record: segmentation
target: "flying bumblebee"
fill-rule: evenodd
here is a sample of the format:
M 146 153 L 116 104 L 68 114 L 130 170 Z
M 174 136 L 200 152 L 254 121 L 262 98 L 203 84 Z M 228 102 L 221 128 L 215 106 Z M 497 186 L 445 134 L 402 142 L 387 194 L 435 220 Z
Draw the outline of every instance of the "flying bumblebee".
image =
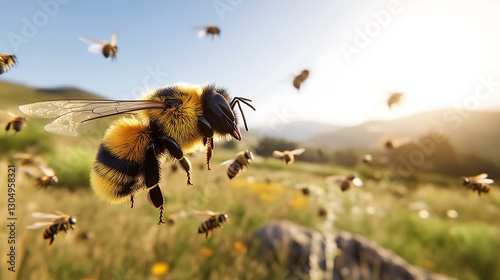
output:
M 282 152 L 277 150 L 273 151 L 272 155 L 276 158 L 281 159 L 288 165 L 288 164 L 292 164 L 294 162 L 295 156 L 301 155 L 305 150 L 304 148 L 298 148 L 300 149 L 295 149 L 291 151 L 286 150 Z
M 309 74 L 309 70 L 305 69 L 307 70 L 304 70 L 298 75 L 293 79 L 293 86 L 298 90 L 299 90 L 302 83 L 308 78 Z
M 483 173 L 477 175 L 468 177 L 463 176 L 462 179 L 462 185 L 469 189 L 472 189 L 473 192 L 477 192 L 479 197 L 482 193 L 488 193 L 490 190 L 489 184 L 495 183 L 493 179 L 487 178 L 489 174 Z
M 371 165 L 373 161 L 373 157 L 369 154 L 365 154 L 363 157 L 362 162 L 367 165 Z
M 204 27 L 198 32 L 198 36 L 201 38 L 205 37 L 205 36 L 209 35 L 212 37 L 212 41 L 215 37 L 216 36 L 220 36 L 220 28 L 216 26 L 210 25 L 205 27 Z
M 404 94 L 399 92 L 395 92 L 391 94 L 387 102 L 388 107 L 391 109 L 392 109 L 392 107 L 401 103 L 403 99 L 404 95 Z
M 355 174 L 354 173 L 346 176 L 338 175 L 330 176 L 325 179 L 328 183 L 337 182 L 335 181 L 340 181 L 340 185 L 339 186 L 342 192 L 343 192 L 351 188 L 352 186 L 361 187 L 363 184 L 362 180 Z
M 92 53 L 101 53 L 103 54 L 105 58 L 111 57 L 111 61 L 115 59 L 118 51 L 118 47 L 116 45 L 118 37 L 116 33 L 112 34 L 111 42 L 102 41 L 84 37 L 80 37 L 80 40 L 88 44 L 89 44 L 88 51 Z
M 215 140 L 224 139 L 229 140 L 231 136 L 237 140 L 241 140 L 241 135 L 237 125 L 238 121 L 235 115 L 235 105 L 239 108 L 246 129 L 248 130 L 245 117 L 240 102 L 255 110 L 250 99 L 239 97 L 231 98 L 225 89 L 209 85 L 177 84 L 160 88 L 145 94 L 142 100 L 127 101 L 105 100 L 64 100 L 48 101 L 19 106 L 22 112 L 35 117 L 58 118 L 44 128 L 48 131 L 65 135 L 79 136 L 79 129 L 90 121 L 114 115 L 136 113 L 135 117 L 123 117 L 113 122 L 106 131 L 97 153 L 90 176 L 91 185 L 96 195 L 113 204 L 122 203 L 129 198 L 133 208 L 135 194 L 142 190 L 148 190 L 148 201 L 160 211 L 159 224 L 164 223 L 162 217 L 164 200 L 160 186 L 160 165 L 168 156 L 178 160 L 181 168 L 187 173 L 187 184 L 191 186 L 191 162 L 185 157 L 185 153 L 192 153 L 206 146 L 206 163 L 209 170 Z
M 7 132 L 12 129 L 15 133 L 19 132 L 25 127 L 28 120 L 24 117 L 18 116 L 15 115 L 10 112 L 1 110 L 3 113 L 9 120 L 3 129 Z
M 248 151 L 242 151 L 238 153 L 234 159 L 231 159 L 221 164 L 226 164 L 230 163 L 227 170 L 227 174 L 229 178 L 230 179 L 234 178 L 237 174 L 241 172 L 246 168 L 250 166 L 251 162 L 254 158 L 254 156 L 252 152 L 247 150 Z
M 51 167 L 41 164 L 35 164 L 37 165 L 23 166 L 19 169 L 30 178 L 34 179 L 37 183 L 37 187 L 42 188 L 46 188 L 53 185 L 57 184 L 59 180 L 55 172 Z
M 209 211 L 205 211 L 206 215 L 207 214 L 211 216 L 206 220 L 202 222 L 198 229 L 198 233 L 201 234 L 205 233 L 205 236 L 207 240 L 209 234 L 214 231 L 217 227 L 223 227 L 223 223 L 227 222 L 228 220 L 228 215 L 224 213 L 215 212 Z
M 6 72 L 16 65 L 17 63 L 17 59 L 15 55 L 9 54 L 0 54 L 0 74 L 2 74 Z
M 32 213 L 32 217 L 36 219 L 52 219 L 52 221 L 42 222 L 37 222 L 32 225 L 28 226 L 27 229 L 37 229 L 48 226 L 43 233 L 43 239 L 50 239 L 49 246 L 53 243 L 55 235 L 56 235 L 63 230 L 66 234 L 70 227 L 73 231 L 76 224 L 77 220 L 75 216 L 69 216 L 57 211 L 56 210 L 55 214 L 51 214 L 43 213 L 38 212 Z

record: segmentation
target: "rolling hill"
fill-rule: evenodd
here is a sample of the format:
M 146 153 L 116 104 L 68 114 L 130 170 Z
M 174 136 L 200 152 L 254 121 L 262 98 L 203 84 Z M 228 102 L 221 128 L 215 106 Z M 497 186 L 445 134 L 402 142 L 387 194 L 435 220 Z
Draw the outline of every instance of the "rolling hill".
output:
M 499 163 L 500 148 L 497 144 L 500 137 L 500 111 L 473 111 L 460 113 L 449 110 L 438 110 L 421 113 L 408 117 L 396 120 L 388 121 L 374 121 L 365 123 L 360 125 L 318 134 L 309 138 L 306 142 L 310 144 L 327 147 L 333 150 L 349 148 L 356 148 L 366 150 L 380 149 L 382 146 L 382 140 L 386 137 L 397 139 L 402 138 L 415 140 L 432 131 L 438 131 L 443 133 L 449 137 L 456 149 L 462 153 L 474 153 L 478 155 L 489 159 Z

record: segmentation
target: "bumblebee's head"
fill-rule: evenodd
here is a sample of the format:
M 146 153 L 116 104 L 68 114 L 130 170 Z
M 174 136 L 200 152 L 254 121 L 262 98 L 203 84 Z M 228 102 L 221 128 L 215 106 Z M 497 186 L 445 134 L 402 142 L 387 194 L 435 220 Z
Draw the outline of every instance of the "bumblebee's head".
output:
M 249 160 L 253 160 L 254 158 L 253 153 L 250 151 L 245 151 L 244 156 L 245 158 Z
M 50 176 L 49 180 L 49 184 L 53 185 L 58 183 L 58 177 L 56 176 Z
M 466 186 L 470 183 L 470 179 L 467 177 L 463 176 L 462 179 L 462 183 L 465 187 Z
M 220 88 L 216 88 L 211 85 L 204 88 L 202 95 L 203 107 L 203 114 L 210 124 L 215 132 L 224 135 L 229 134 L 238 140 L 241 140 L 241 135 L 237 125 L 237 121 L 233 110 L 229 104 L 231 102 L 229 96 L 225 90 Z
M 76 217 L 72 216 L 71 216 L 68 221 L 69 221 L 70 226 L 71 225 L 75 225 L 77 222 L 77 221 Z
M 223 223 L 227 221 L 228 219 L 228 215 L 223 213 L 219 215 L 218 218 L 219 223 Z

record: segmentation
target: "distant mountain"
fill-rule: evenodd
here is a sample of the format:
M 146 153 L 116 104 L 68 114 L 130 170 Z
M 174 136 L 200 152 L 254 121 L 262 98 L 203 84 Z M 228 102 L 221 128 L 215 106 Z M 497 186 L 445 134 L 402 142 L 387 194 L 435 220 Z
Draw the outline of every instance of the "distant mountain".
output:
M 274 129 L 269 127 L 252 127 L 252 134 L 264 136 L 271 136 L 275 138 L 280 138 L 294 142 L 301 142 L 306 140 L 316 135 L 323 133 L 330 132 L 334 132 L 345 127 L 328 124 L 306 121 L 297 121 L 295 122 L 291 122 L 282 126 L 278 126 Z
M 38 89 L 18 84 L 0 81 L 0 97 L 2 101 L 1 108 L 9 108 L 16 107 L 20 105 L 35 102 L 56 99 L 104 99 L 101 96 L 78 89 L 70 87 L 50 88 L 51 89 L 46 88 Z
M 382 140 L 386 137 L 396 139 L 400 138 L 411 139 L 417 139 L 426 134 L 432 131 L 438 131 L 443 133 L 448 136 L 455 147 L 461 153 L 474 153 L 480 155 L 498 162 L 500 161 L 500 146 L 498 142 L 500 138 L 500 111 L 479 111 L 461 112 L 449 110 L 439 110 L 420 113 L 409 117 L 396 120 L 388 121 L 374 121 L 363 124 L 357 126 L 334 130 L 326 133 L 321 133 L 309 138 L 306 143 L 327 147 L 334 150 L 349 148 L 358 148 L 367 150 L 382 149 Z

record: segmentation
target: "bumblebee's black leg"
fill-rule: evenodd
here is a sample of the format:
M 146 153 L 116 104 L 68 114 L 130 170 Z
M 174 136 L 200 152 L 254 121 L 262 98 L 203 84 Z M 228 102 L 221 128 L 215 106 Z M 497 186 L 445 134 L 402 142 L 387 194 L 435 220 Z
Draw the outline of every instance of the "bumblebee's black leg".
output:
M 134 196 L 132 193 L 130 197 L 131 204 L 131 208 L 134 208 L 135 200 L 134 201 Z
M 178 144 L 171 138 L 165 136 L 161 138 L 162 143 L 172 156 L 179 160 L 181 167 L 184 169 L 187 174 L 187 183 L 188 185 L 192 185 L 191 180 L 191 173 L 192 169 L 190 161 L 185 157 L 184 156 L 182 151 Z
M 160 179 L 160 169 L 157 156 L 156 155 L 154 144 L 152 143 L 146 148 L 145 163 L 144 169 L 145 179 L 146 186 L 148 189 L 153 187 L 159 183 Z M 133 199 L 132 197 L 131 200 Z
M 53 242 L 54 240 L 54 236 L 52 236 L 49 243 L 49 247 Z
M 198 126 L 204 136 L 203 141 L 204 143 L 207 147 L 206 157 L 207 169 L 211 170 L 210 166 L 210 162 L 213 152 L 213 146 L 214 148 L 213 139 L 213 130 L 209 122 L 203 117 L 199 117 L 198 120 Z
M 7 133 L 10 129 L 12 122 L 11 122 L 7 123 L 7 125 L 5 126 L 5 130 Z
M 148 200 L 155 208 L 159 209 L 160 213 L 159 214 L 159 220 L 158 224 L 161 225 L 159 224 L 165 223 L 162 218 L 163 216 L 163 207 L 164 199 L 160 188 L 158 184 L 156 186 L 150 189 L 148 193 Z

